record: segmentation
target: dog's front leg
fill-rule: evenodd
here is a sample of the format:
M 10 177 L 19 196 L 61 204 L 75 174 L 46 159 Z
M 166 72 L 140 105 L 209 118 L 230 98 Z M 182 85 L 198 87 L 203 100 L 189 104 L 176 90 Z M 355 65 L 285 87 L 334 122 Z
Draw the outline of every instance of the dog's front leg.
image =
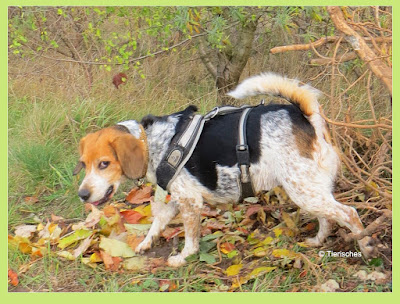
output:
M 167 204 L 160 202 L 152 202 L 151 207 L 152 213 L 154 218 L 150 229 L 147 235 L 143 241 L 136 247 L 135 252 L 140 253 L 150 248 L 154 240 L 156 240 L 159 236 L 161 231 L 165 229 L 166 225 L 172 220 L 179 211 L 177 205 L 176 201 L 171 201 Z
M 193 201 L 188 199 L 186 199 L 179 202 L 179 209 L 180 209 L 184 225 L 185 233 L 185 244 L 183 249 L 181 253 L 175 256 L 171 256 L 168 260 L 168 265 L 174 267 L 178 267 L 184 265 L 186 262 L 185 258 L 192 254 L 196 253 L 199 249 L 200 226 L 201 210 L 201 206 L 194 206 Z

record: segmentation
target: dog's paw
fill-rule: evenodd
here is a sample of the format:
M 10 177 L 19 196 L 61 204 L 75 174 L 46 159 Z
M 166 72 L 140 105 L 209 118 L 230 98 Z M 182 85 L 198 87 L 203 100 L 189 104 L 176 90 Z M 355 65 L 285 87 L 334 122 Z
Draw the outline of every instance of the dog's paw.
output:
M 365 258 L 370 258 L 374 256 L 375 252 L 375 248 L 373 245 L 373 241 L 371 237 L 367 236 L 360 240 L 358 242 L 360 249 Z
M 172 256 L 168 258 L 168 265 L 172 267 L 178 267 L 182 266 L 187 263 L 186 262 L 185 258 L 180 254 L 174 256 Z
M 151 248 L 151 239 L 150 241 L 145 239 L 135 248 L 135 252 L 138 253 L 142 253 L 147 250 Z
M 316 236 L 317 237 L 309 238 L 305 239 L 305 244 L 309 246 L 310 247 L 318 247 L 322 245 L 322 243 L 318 237 Z

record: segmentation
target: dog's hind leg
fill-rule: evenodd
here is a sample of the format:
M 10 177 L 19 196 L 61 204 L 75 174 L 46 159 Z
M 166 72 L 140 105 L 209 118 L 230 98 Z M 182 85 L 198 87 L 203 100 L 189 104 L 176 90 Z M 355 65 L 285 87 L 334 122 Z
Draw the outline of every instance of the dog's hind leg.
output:
M 329 189 L 320 183 L 310 181 L 307 183 L 290 183 L 290 181 L 285 181 L 283 184 L 285 190 L 294 203 L 304 210 L 320 218 L 324 218 L 327 220 L 336 221 L 339 225 L 344 226 L 351 230 L 352 233 L 357 234 L 364 230 L 363 226 L 357 212 L 354 208 L 344 205 L 336 201 L 330 192 Z M 358 241 L 359 246 L 365 257 L 369 257 L 373 251 L 373 247 L 369 246 L 370 237 L 366 237 Z M 326 228 L 323 228 L 320 235 L 325 236 L 326 232 Z M 325 223 L 324 221 L 322 227 Z
M 185 233 L 185 244 L 183 249 L 180 254 L 173 256 L 168 259 L 168 265 L 174 267 L 178 267 L 184 265 L 186 262 L 185 258 L 192 254 L 196 253 L 199 249 L 200 226 L 201 210 L 201 206 L 194 205 L 192 200 L 188 199 L 184 199 L 179 202 L 179 207 L 182 217 L 184 225 Z
M 324 241 L 329 234 L 330 234 L 331 228 L 331 224 L 329 220 L 323 217 L 318 217 L 319 224 L 319 228 L 318 232 L 316 236 L 312 238 L 307 238 L 305 242 L 306 242 L 306 244 L 310 246 L 315 247 L 321 246 Z
M 163 202 L 152 202 L 151 205 L 152 213 L 154 217 L 151 227 L 147 235 L 143 241 L 134 249 L 138 253 L 142 252 L 150 248 L 154 240 L 158 238 L 161 231 L 165 229 L 166 225 L 173 219 L 178 212 L 178 207 L 176 201 L 170 201 L 167 205 Z

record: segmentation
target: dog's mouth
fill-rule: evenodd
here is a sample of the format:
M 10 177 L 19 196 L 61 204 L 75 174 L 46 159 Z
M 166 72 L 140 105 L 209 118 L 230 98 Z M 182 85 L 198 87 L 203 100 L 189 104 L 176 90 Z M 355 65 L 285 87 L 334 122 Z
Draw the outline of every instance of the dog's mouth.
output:
M 113 195 L 114 190 L 114 186 L 112 184 L 107 190 L 103 198 L 97 201 L 93 202 L 91 203 L 96 206 L 106 203 Z

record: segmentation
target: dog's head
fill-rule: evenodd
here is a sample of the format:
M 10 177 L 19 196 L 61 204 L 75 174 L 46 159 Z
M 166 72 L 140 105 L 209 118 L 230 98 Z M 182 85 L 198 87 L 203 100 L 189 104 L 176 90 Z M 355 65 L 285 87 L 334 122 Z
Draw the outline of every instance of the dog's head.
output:
M 121 182 L 121 178 L 125 176 L 131 179 L 135 179 L 143 177 L 146 173 L 147 165 L 147 149 L 145 141 L 133 136 L 125 126 L 117 126 L 106 128 L 88 135 L 81 139 L 79 147 L 80 159 L 74 171 L 74 175 L 78 174 L 81 169 L 85 169 L 85 176 L 79 188 L 78 194 L 82 201 L 91 203 L 97 205 L 107 202 L 113 196 Z

